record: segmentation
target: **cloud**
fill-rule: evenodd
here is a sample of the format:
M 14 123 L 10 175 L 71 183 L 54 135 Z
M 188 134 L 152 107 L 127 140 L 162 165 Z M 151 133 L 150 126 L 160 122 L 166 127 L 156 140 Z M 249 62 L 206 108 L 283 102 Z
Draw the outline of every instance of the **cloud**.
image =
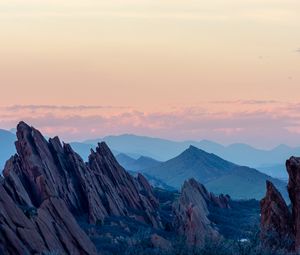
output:
M 223 143 L 244 142 L 261 147 L 271 147 L 281 143 L 300 145 L 300 102 L 289 103 L 273 101 L 249 100 L 251 101 L 225 101 L 221 103 L 211 102 L 202 103 L 198 106 L 165 109 L 161 111 L 152 112 L 140 111 L 131 108 L 98 106 L 73 106 L 29 105 L 25 106 L 25 112 L 22 106 L 4 107 L 0 109 L 0 127 L 13 128 L 19 121 L 23 120 L 38 128 L 48 136 L 59 135 L 65 141 L 83 140 L 117 134 L 130 133 L 160 137 L 178 140 L 193 140 L 210 139 Z M 36 111 L 33 115 L 28 109 Z

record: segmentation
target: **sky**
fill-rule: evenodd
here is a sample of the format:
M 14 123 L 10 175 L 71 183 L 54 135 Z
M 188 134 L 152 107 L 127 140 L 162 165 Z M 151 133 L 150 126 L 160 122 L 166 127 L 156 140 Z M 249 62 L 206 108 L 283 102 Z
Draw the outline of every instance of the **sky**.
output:
M 12 0 L 0 2 L 0 128 L 10 129 L 19 121 L 24 120 L 40 129 L 47 135 L 59 135 L 66 140 L 81 140 L 113 134 L 131 133 L 161 137 L 176 140 L 197 139 L 209 139 L 223 143 L 244 142 L 262 148 L 272 147 L 279 144 L 300 145 L 300 2 L 296 0 L 212 0 L 208 1 L 182 0 L 71 0 Z

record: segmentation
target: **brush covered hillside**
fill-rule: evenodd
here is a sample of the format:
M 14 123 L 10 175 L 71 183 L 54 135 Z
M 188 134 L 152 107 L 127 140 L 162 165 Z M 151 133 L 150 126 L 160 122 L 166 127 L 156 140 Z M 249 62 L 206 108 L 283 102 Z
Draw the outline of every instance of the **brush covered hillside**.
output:
M 265 195 L 265 184 L 266 180 L 272 181 L 284 195 L 286 198 L 286 183 L 266 175 L 252 168 L 237 165 L 223 159 L 213 154 L 208 153 L 193 146 L 191 146 L 178 156 L 155 167 L 145 169 L 143 172 L 160 180 L 170 186 L 179 189 L 186 179 L 194 178 L 204 184 L 211 191 L 218 194 L 222 193 L 230 195 L 233 199 L 252 199 L 250 198 L 260 199 Z

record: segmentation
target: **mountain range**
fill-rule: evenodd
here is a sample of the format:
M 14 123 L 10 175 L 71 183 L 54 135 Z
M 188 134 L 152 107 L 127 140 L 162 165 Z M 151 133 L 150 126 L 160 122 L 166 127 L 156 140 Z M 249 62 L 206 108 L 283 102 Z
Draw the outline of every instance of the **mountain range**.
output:
M 283 191 L 284 183 L 248 167 L 243 167 L 225 160 L 213 154 L 191 146 L 178 156 L 165 162 L 158 162 L 148 158 L 131 159 L 124 155 L 119 155 L 119 160 L 126 160 L 130 167 L 138 169 L 146 165 L 142 172 L 156 176 L 175 186 L 183 186 L 175 191 L 152 187 L 144 176 L 137 172 L 134 177 L 120 165 L 105 142 L 98 143 L 95 149 L 91 150 L 86 162 L 73 149 L 70 144 L 62 143 L 58 137 L 46 139 L 39 131 L 21 121 L 17 128 L 15 147 L 16 151 L 6 162 L 3 174 L 0 178 L 0 254 L 16 255 L 31 254 L 73 254 L 100 255 L 123 254 L 131 255 L 166 254 L 207 254 L 222 255 L 225 250 L 227 255 L 250 254 L 248 249 L 258 251 L 253 255 L 264 254 L 291 254 L 287 251 L 300 251 L 299 210 L 298 197 L 300 181 L 300 159 L 292 157 L 287 161 L 287 170 L 290 176 L 288 190 L 292 202 L 293 217 L 281 194 L 274 186 Z M 259 202 L 255 200 L 234 200 L 234 198 L 246 198 L 260 195 L 267 179 L 267 192 L 259 207 Z M 282 253 L 278 253 L 269 234 L 275 229 L 278 248 L 285 248 Z M 256 235 L 259 225 L 261 221 L 262 236 Z M 292 237 L 291 242 L 285 242 L 284 236 Z M 221 189 L 232 196 L 220 194 Z M 251 239 L 255 235 L 262 240 Z M 200 184 L 200 178 L 206 185 Z M 214 189 L 218 194 L 209 191 Z
M 287 175 L 284 163 L 286 159 L 292 155 L 296 155 L 300 154 L 300 147 L 291 147 L 283 144 L 269 150 L 258 149 L 246 144 L 240 143 L 236 143 L 226 146 L 208 140 L 196 141 L 184 141 L 180 142 L 157 138 L 124 134 L 125 135 L 113 136 L 109 136 L 97 139 L 82 142 L 91 146 L 96 145 L 98 141 L 104 141 L 111 147 L 113 151 L 124 153 L 131 157 L 136 158 L 143 156 L 149 157 L 159 161 L 165 161 L 175 157 L 191 145 L 208 152 L 213 153 L 224 159 L 239 165 L 248 166 L 259 170 L 274 177 L 287 180 Z
M 98 144 L 95 150 L 91 150 L 88 161 L 84 162 L 69 144 L 62 143 L 58 137 L 46 139 L 39 131 L 21 121 L 17 127 L 16 151 L 6 162 L 3 174 L 0 178 L 0 254 L 16 255 L 33 254 L 71 254 L 78 255 L 145 254 L 178 254 L 178 244 L 186 250 L 190 247 L 202 247 L 208 238 L 212 240 L 235 237 L 230 233 L 218 229 L 234 228 L 237 235 L 247 236 L 248 226 L 237 229 L 233 224 L 226 220 L 233 214 L 238 214 L 240 209 L 235 207 L 228 195 L 214 195 L 194 179 L 186 180 L 180 193 L 163 190 L 154 190 L 143 175 L 139 174 L 134 177 L 121 167 L 106 144 L 102 142 Z M 219 224 L 221 217 L 215 212 L 221 211 L 228 224 Z M 241 218 L 242 222 L 249 221 L 245 213 Z M 151 162 L 144 158 L 136 161 Z M 252 215 L 257 218 L 257 211 Z M 238 203 L 243 206 L 243 201 Z
M 103 141 L 109 145 L 114 155 L 125 154 L 133 159 L 137 159 L 141 157 L 151 158 L 157 161 L 166 161 L 175 157 L 192 145 L 207 152 L 212 153 L 224 159 L 239 165 L 248 166 L 256 169 L 270 176 L 284 180 L 287 180 L 287 175 L 284 163 L 286 158 L 292 155 L 298 155 L 300 152 L 300 147 L 293 148 L 286 145 L 280 145 L 273 149 L 269 150 L 265 150 L 257 149 L 246 144 L 238 143 L 226 146 L 208 140 L 196 141 L 187 141 L 179 142 L 163 139 L 125 134 L 117 136 L 105 136 L 107 137 L 91 140 L 87 140 L 83 142 L 70 142 L 72 146 L 83 159 L 87 160 L 90 153 L 91 148 L 95 149 L 98 142 Z M 0 168 L 3 169 L 6 160 L 8 156 L 15 152 L 14 143 L 16 139 L 15 134 L 9 131 L 4 130 L 0 130 Z
M 149 157 L 142 156 L 137 159 L 135 159 L 123 153 L 116 155 L 116 158 L 119 163 L 126 169 L 130 171 L 139 172 L 140 172 L 146 169 L 158 166 L 161 162 L 156 160 Z
M 238 165 L 225 160 L 211 153 L 206 152 L 191 145 L 189 148 L 176 157 L 165 162 L 163 162 L 152 167 L 141 170 L 142 173 L 151 176 L 153 176 L 168 185 L 177 189 L 179 189 L 186 179 L 194 178 L 202 183 L 211 191 L 217 194 L 229 194 L 234 199 L 251 199 L 249 198 L 261 199 L 265 193 L 265 184 L 266 180 L 272 181 L 285 196 L 287 199 L 286 187 L 286 183 L 262 173 L 252 168 Z

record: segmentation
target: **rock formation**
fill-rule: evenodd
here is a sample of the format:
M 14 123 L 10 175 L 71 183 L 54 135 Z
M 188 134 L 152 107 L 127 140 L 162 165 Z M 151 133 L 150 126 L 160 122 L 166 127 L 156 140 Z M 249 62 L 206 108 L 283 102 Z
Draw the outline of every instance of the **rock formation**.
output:
M 185 237 L 188 244 L 193 245 L 199 246 L 205 243 L 205 239 L 214 239 L 219 237 L 219 233 L 214 227 L 208 218 L 209 212 L 209 205 L 217 206 L 223 208 L 229 208 L 229 197 L 221 195 L 220 197 L 217 197 L 211 193 L 208 192 L 204 186 L 192 178 L 184 183 L 179 200 L 173 205 L 175 217 L 174 223 L 174 227 L 179 234 Z
M 3 174 L 4 178 L 1 180 L 0 189 L 1 216 L 0 221 L 0 249 L 2 248 L 4 254 L 29 254 L 52 250 L 68 254 L 96 254 L 95 248 L 87 236 L 80 228 L 75 219 L 78 216 L 83 217 L 87 216 L 87 221 L 93 224 L 103 221 L 106 216 L 128 216 L 157 228 L 161 227 L 160 217 L 157 212 L 158 202 L 153 194 L 152 189 L 144 177 L 140 175 L 135 179 L 125 171 L 117 162 L 105 143 L 100 143 L 95 151 L 92 150 L 87 163 L 83 162 L 79 155 L 74 152 L 69 144 L 61 144 L 60 140 L 56 137 L 47 141 L 39 131 L 21 121 L 17 128 L 17 140 L 16 145 L 17 153 L 7 161 Z
M 67 208 L 63 200 L 53 197 L 46 198 L 39 208 L 19 208 L 7 193 L 2 184 L 0 184 L 0 254 L 21 254 L 40 254 L 47 251 L 53 251 L 65 254 L 96 254 L 96 249 L 86 234 L 81 229 L 72 215 Z
M 292 206 L 292 213 L 293 225 L 295 236 L 295 249 L 300 252 L 300 158 L 292 157 L 288 160 L 287 159 L 286 165 L 289 176 L 288 191 Z
M 286 161 L 286 166 L 289 176 L 288 191 L 291 202 L 292 212 L 291 214 L 281 195 L 271 183 L 267 182 L 267 193 L 265 198 L 261 202 L 261 222 L 262 236 L 264 244 L 273 247 L 275 242 L 279 243 L 279 246 L 300 252 L 300 158 L 292 157 Z M 271 237 L 275 234 L 275 238 Z
M 267 182 L 267 190 L 265 198 L 261 202 L 261 237 L 264 244 L 270 247 L 274 248 L 283 245 L 290 250 L 293 248 L 294 242 L 294 236 L 293 227 L 292 216 L 287 205 L 283 198 L 279 192 L 271 182 Z

